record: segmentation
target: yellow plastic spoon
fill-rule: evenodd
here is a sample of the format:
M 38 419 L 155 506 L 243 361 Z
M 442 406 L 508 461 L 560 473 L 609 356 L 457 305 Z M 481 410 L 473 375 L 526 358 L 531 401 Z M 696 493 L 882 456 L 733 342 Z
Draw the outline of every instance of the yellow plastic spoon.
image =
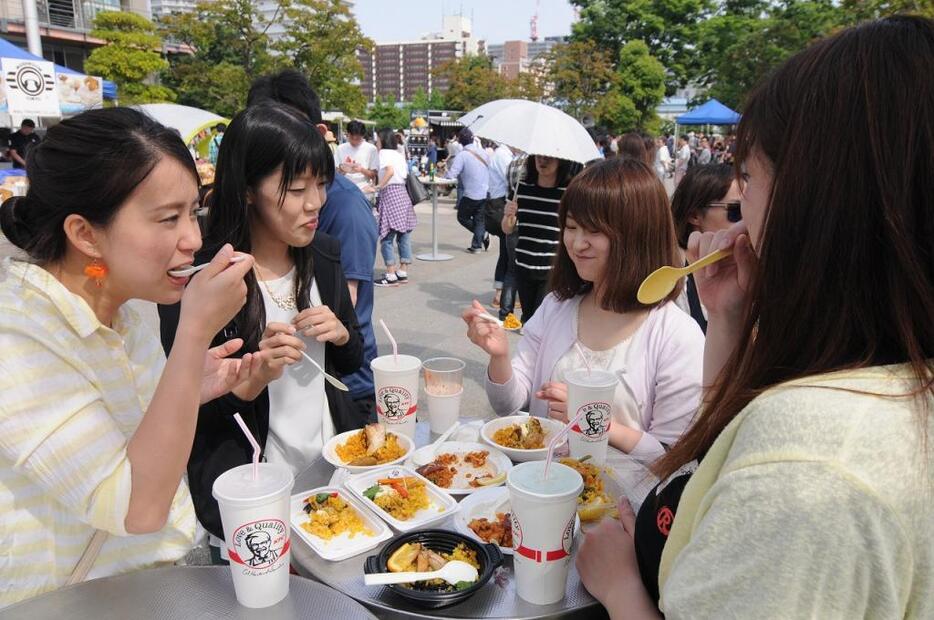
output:
M 714 251 L 689 265 L 682 267 L 663 266 L 651 273 L 642 283 L 637 292 L 637 298 L 640 303 L 648 305 L 656 303 L 666 297 L 674 288 L 680 279 L 700 269 L 716 262 L 732 254 L 732 249 Z

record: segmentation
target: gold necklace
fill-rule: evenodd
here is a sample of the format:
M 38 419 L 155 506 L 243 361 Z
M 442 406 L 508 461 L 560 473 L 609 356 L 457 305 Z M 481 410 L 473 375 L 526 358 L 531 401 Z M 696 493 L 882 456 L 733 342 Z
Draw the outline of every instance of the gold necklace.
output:
M 290 292 L 287 296 L 281 296 L 273 293 L 266 280 L 260 280 L 274 304 L 283 310 L 297 310 L 297 304 L 294 292 Z M 255 273 L 256 276 L 259 281 L 259 274 Z

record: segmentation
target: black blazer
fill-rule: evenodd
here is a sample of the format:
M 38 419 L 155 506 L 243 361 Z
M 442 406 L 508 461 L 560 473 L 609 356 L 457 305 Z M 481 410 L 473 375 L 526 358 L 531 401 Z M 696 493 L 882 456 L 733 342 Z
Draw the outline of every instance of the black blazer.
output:
M 188 480 L 197 516 L 202 525 L 212 534 L 223 540 L 223 530 L 217 505 L 212 495 L 212 486 L 217 477 L 231 468 L 252 462 L 252 448 L 232 417 L 238 411 L 264 450 L 269 430 L 269 391 L 265 389 L 253 402 L 244 401 L 229 393 L 200 407 L 197 426 L 188 466 Z M 363 341 L 344 275 L 340 265 L 340 246 L 337 240 L 319 231 L 312 242 L 314 275 L 322 301 L 329 307 L 348 330 L 351 339 L 342 347 L 326 343 L 326 369 L 330 374 L 343 375 L 355 372 L 363 362 Z M 362 427 L 366 423 L 348 395 L 324 382 L 333 424 L 338 433 Z M 161 338 L 166 354 L 171 350 L 179 320 L 180 304 L 159 307 Z M 213 338 L 212 347 L 239 336 L 233 322 Z

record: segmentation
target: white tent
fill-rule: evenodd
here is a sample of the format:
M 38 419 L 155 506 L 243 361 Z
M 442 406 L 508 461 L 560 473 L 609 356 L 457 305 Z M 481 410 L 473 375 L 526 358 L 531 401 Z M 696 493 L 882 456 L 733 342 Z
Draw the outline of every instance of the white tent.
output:
M 211 128 L 220 123 L 227 125 L 230 120 L 210 112 L 192 107 L 174 104 L 162 103 L 160 104 L 141 104 L 136 107 L 164 125 L 178 130 L 186 145 L 193 141 L 200 131 Z

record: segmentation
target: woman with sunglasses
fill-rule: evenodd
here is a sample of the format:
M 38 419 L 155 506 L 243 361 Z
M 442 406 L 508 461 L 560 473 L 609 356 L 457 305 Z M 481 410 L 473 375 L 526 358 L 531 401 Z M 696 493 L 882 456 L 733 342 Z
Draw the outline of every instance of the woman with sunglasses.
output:
M 741 189 L 730 164 L 708 164 L 692 167 L 686 174 L 672 197 L 672 210 L 679 246 L 685 253 L 689 235 L 696 230 L 703 233 L 727 229 L 734 223 L 741 220 L 740 203 Z M 707 313 L 699 298 L 693 275 L 687 277 L 682 293 L 676 301 L 679 307 L 693 317 L 705 333 L 707 328 Z

